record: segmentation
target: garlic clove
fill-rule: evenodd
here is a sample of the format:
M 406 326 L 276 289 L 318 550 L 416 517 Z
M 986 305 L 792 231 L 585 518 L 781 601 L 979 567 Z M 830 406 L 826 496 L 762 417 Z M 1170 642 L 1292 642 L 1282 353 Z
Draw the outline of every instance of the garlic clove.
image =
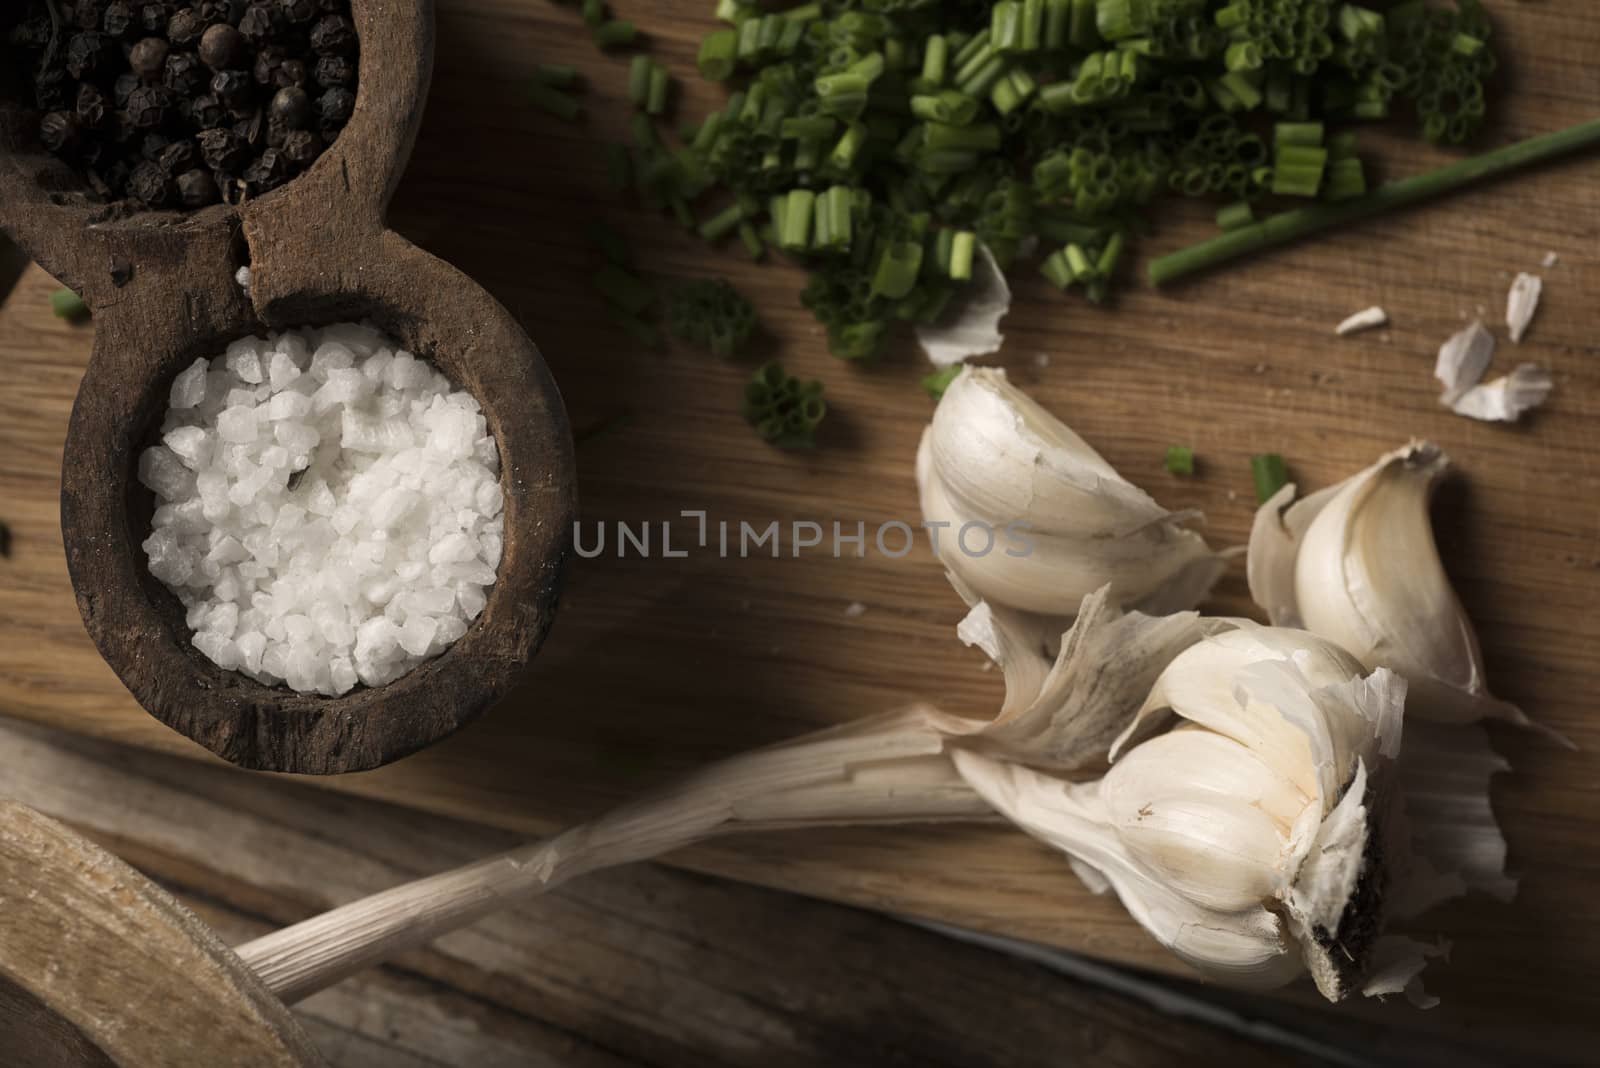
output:
M 999 351 L 1005 338 L 999 329 L 1000 320 L 1010 311 L 1012 293 L 1003 273 L 988 246 L 980 243 L 977 247 L 973 278 L 954 318 L 931 325 L 919 325 L 914 333 L 932 365 L 943 367 Z
M 1024 831 L 1073 857 L 1075 870 L 1089 868 L 1114 891 L 1125 908 L 1160 943 L 1208 977 L 1238 989 L 1261 990 L 1279 988 L 1304 972 L 1297 944 L 1286 936 L 1283 920 L 1260 904 L 1235 912 L 1205 908 L 1179 893 L 1127 849 L 1111 826 L 1097 783 L 1073 784 L 1026 767 L 957 748 L 951 755 L 961 776 L 980 796 Z
M 1301 626 L 1342 646 L 1368 667 L 1389 667 L 1411 683 L 1410 712 L 1424 719 L 1461 723 L 1491 716 L 1527 722 L 1518 710 L 1487 692 L 1477 637 L 1444 571 L 1434 542 L 1428 508 L 1434 488 L 1449 465 L 1438 446 L 1414 441 L 1351 479 L 1280 512 L 1290 488 L 1259 510 L 1252 533 L 1248 567 L 1252 595 L 1277 625 Z
M 1205 596 L 1227 565 L 1224 557 L 1211 551 L 1200 536 L 1182 525 L 1188 516 L 1171 513 L 1119 474 L 1075 433 L 1007 381 L 1003 369 L 968 368 L 947 389 L 919 446 L 916 469 L 925 522 L 942 532 L 940 558 L 951 574 L 977 597 L 999 605 L 1048 616 L 1070 616 L 1083 598 L 1110 582 L 1115 598 L 1129 606 L 1168 611 L 1191 607 Z
M 1284 857 L 1289 826 L 1308 801 L 1302 793 L 1238 743 L 1203 730 L 1180 730 L 1138 746 L 1107 773 L 1101 787 L 1110 821 L 1127 849 L 1184 896 L 1207 908 L 1236 912 L 1261 903 L 1282 890 Z M 1192 770 L 1205 766 L 1209 783 L 1196 782 Z M 1264 796 L 1277 811 L 1271 812 L 1259 802 Z

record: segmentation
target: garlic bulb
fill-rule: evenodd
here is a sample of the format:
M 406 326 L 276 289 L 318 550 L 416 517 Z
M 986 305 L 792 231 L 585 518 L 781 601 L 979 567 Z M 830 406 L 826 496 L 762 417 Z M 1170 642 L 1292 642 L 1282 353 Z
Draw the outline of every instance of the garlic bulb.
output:
M 940 531 L 940 558 L 971 603 L 981 599 L 1023 611 L 1061 618 L 1070 616 L 1083 598 L 1110 583 L 1114 600 L 1158 614 L 1192 607 L 1205 597 L 1226 566 L 1223 557 L 1211 551 L 1200 536 L 1182 525 L 1189 515 L 1171 513 L 1123 477 L 1074 432 L 1009 383 L 1003 369 L 969 368 L 948 387 L 920 444 L 916 468 L 925 523 Z
M 1183 717 L 1181 726 L 1130 748 L 1098 782 L 1072 783 L 960 748 L 953 753 L 957 769 L 983 797 L 1024 829 L 1064 850 L 1096 874 L 1155 937 L 1206 975 L 1238 987 L 1273 988 L 1308 971 L 1326 997 L 1336 1001 L 1358 989 L 1381 924 L 1383 838 L 1390 801 L 1386 785 L 1390 764 L 1399 751 L 1405 683 L 1383 668 L 1364 678 L 1359 663 L 1330 644 L 1307 633 L 1245 625 L 1205 639 L 1178 654 L 1162 673 L 1141 717 L 1168 709 Z
M 1438 446 L 1413 441 L 1349 480 L 1286 507 L 1296 491 L 1289 485 L 1258 511 L 1250 540 L 1248 567 L 1251 595 L 1276 625 L 1305 628 L 1340 645 L 1369 668 L 1386 667 L 1405 677 L 1410 685 L 1412 714 L 1427 720 L 1460 723 L 1491 716 L 1526 722 L 1520 711 L 1488 693 L 1477 637 L 1444 571 L 1434 540 L 1428 510 L 1433 490 L 1449 465 Z

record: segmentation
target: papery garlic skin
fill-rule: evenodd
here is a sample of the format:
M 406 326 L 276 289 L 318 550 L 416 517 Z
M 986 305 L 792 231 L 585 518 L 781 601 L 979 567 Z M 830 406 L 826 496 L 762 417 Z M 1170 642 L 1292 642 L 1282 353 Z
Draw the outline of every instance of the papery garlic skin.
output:
M 1391 804 L 1385 781 L 1399 749 L 1405 682 L 1384 669 L 1367 676 L 1352 657 L 1308 633 L 1238 624 L 1238 629 L 1207 637 L 1175 656 L 1162 673 L 1142 717 L 1173 710 L 1185 720 L 1178 728 L 1131 746 L 1098 782 L 1074 783 L 958 748 L 953 754 L 957 769 L 984 798 L 1024 829 L 1070 854 L 1094 884 L 1112 888 L 1133 916 L 1161 942 L 1206 975 L 1235 987 L 1271 988 L 1308 972 L 1325 995 L 1335 1001 L 1357 990 L 1378 929 L 1385 876 L 1379 848 Z
M 1113 598 L 1125 605 L 1161 614 L 1192 607 L 1204 598 L 1226 567 L 1224 558 L 1210 550 L 1200 536 L 1182 525 L 1187 516 L 1170 512 L 1124 478 L 1074 432 L 1009 383 L 1003 369 L 969 368 L 948 387 L 919 446 L 916 471 L 925 522 L 942 530 L 940 559 L 970 596 L 1031 613 L 1069 618 L 1083 598 L 1110 583 Z M 962 550 L 958 533 L 969 524 L 1019 535 L 1009 546 L 1003 536 L 991 551 L 979 556 Z
M 1429 510 L 1432 494 L 1450 462 L 1437 445 L 1413 441 L 1346 482 L 1289 505 L 1296 489 L 1289 485 L 1258 511 L 1251 538 L 1247 568 L 1252 596 L 1276 625 L 1305 628 L 1338 644 L 1369 668 L 1386 667 L 1405 677 L 1410 685 L 1409 712 L 1423 719 L 1461 724 L 1490 716 L 1526 722 L 1520 711 L 1488 693 L 1477 636 L 1444 571 L 1433 536 Z

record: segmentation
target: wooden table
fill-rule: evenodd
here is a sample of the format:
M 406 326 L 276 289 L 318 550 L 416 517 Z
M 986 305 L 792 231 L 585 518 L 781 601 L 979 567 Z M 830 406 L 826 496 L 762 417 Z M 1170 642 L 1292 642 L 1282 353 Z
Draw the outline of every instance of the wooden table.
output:
M 1369 1004 L 1340 1011 L 1507 1049 L 1571 1055 L 1594 1030 L 1591 988 L 1600 935 L 1586 919 L 1599 858 L 1593 757 L 1600 735 L 1590 703 L 1600 645 L 1600 466 L 1593 455 L 1599 365 L 1592 295 L 1600 289 L 1600 165 L 1590 156 L 1447 202 L 1355 228 L 1159 295 L 1132 284 L 1104 310 L 1021 279 L 1003 363 L 1129 476 L 1171 506 L 1204 508 L 1214 543 L 1242 543 L 1251 514 L 1247 456 L 1278 450 L 1307 485 L 1327 485 L 1415 434 L 1441 442 L 1463 470 L 1438 511 L 1443 554 L 1482 635 L 1496 689 L 1581 745 L 1575 753 L 1509 730 L 1495 736 L 1518 770 L 1494 791 L 1524 888 L 1516 907 L 1467 900 L 1436 915 L 1456 943 L 1452 964 L 1429 976 L 1447 1003 L 1432 1014 Z M 797 301 L 799 273 L 705 248 L 666 222 L 618 205 L 605 190 L 599 140 L 625 138 L 625 57 L 596 54 L 569 8 L 510 0 L 441 0 L 438 65 L 428 118 L 392 214 L 400 231 L 476 276 L 521 317 L 551 360 L 580 433 L 580 478 L 585 523 L 659 521 L 701 508 L 714 520 L 915 521 L 910 455 L 929 408 L 914 382 L 926 370 L 909 345 L 896 348 L 874 369 L 837 364 Z M 483 721 L 438 748 L 382 771 L 319 784 L 533 834 L 547 831 L 713 757 L 925 696 L 966 712 L 996 707 L 1000 679 L 952 636 L 961 609 L 924 546 L 910 557 L 644 560 L 609 556 L 576 566 L 556 631 L 524 690 Z M 61 438 L 89 335 L 49 319 L 46 280 L 33 273 L 0 312 L 0 517 L 14 529 L 14 558 L 0 564 L 0 709 L 100 737 L 195 756 L 193 748 L 138 712 L 83 638 L 66 580 L 55 517 Z M 1154 969 L 1178 968 L 1110 901 L 1087 895 L 1057 858 L 1017 835 L 987 829 L 802 834 L 720 844 L 676 858 L 695 869 L 1051 943 Z M 752 370 L 687 351 L 643 354 L 610 328 L 586 277 L 600 262 L 582 229 L 601 213 L 629 227 L 644 262 L 664 276 L 728 274 L 759 304 L 767 336 L 762 353 L 827 382 L 833 412 L 816 453 L 776 453 L 759 445 L 737 415 L 738 388 Z M 1490 2 L 1507 68 L 1487 146 L 1570 124 L 1600 111 L 1589 63 L 1600 50 L 1600 21 L 1578 0 L 1523 4 Z M 1438 408 L 1430 367 L 1438 343 L 1474 315 L 1497 320 L 1512 273 L 1537 268 L 1547 249 L 1559 254 L 1537 322 L 1521 347 L 1506 345 L 1494 370 L 1535 359 L 1556 371 L 1553 402 L 1519 429 L 1469 423 Z M 652 34 L 659 58 L 687 74 L 709 2 L 617 3 Z M 519 90 L 537 62 L 573 62 L 586 72 L 588 120 L 568 126 L 520 104 Z M 1365 138 L 1391 174 L 1410 173 L 1446 156 L 1377 131 Z M 1193 204 L 1141 244 L 1141 253 L 1175 248 L 1208 232 L 1205 207 Z M 1331 325 L 1373 302 L 1390 308 L 1392 328 L 1336 341 Z M 1175 481 L 1160 466 L 1171 442 L 1192 443 L 1202 461 L 1199 478 Z M 1249 612 L 1240 570 L 1218 590 L 1217 612 Z M 686 79 L 685 111 L 695 115 L 717 92 Z

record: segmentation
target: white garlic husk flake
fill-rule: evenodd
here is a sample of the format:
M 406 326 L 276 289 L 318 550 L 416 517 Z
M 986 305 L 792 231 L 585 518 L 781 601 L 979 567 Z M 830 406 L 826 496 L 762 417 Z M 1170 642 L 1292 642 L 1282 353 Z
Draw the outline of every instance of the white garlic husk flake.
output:
M 1296 489 L 1289 485 L 1257 512 L 1247 559 L 1251 596 L 1277 626 L 1302 627 L 1333 641 L 1370 668 L 1385 667 L 1407 678 L 1410 687 L 1409 711 L 1421 719 L 1458 724 L 1490 717 L 1526 722 L 1520 710 L 1488 693 L 1477 636 L 1444 570 L 1435 544 L 1429 512 L 1431 498 L 1450 461 L 1436 445 L 1413 441 L 1347 481 L 1291 504 Z
M 942 531 L 940 558 L 966 597 L 1058 619 L 1070 618 L 1083 598 L 1109 583 L 1114 601 L 1157 614 L 1191 608 L 1204 598 L 1224 570 L 1226 560 L 1183 524 L 1190 516 L 1168 511 L 1123 477 L 1077 434 L 1008 382 L 1003 369 L 969 368 L 948 387 L 921 442 L 917 459 L 917 478 L 925 522 Z M 997 533 L 996 547 L 982 554 L 962 550 L 959 533 L 970 525 Z

